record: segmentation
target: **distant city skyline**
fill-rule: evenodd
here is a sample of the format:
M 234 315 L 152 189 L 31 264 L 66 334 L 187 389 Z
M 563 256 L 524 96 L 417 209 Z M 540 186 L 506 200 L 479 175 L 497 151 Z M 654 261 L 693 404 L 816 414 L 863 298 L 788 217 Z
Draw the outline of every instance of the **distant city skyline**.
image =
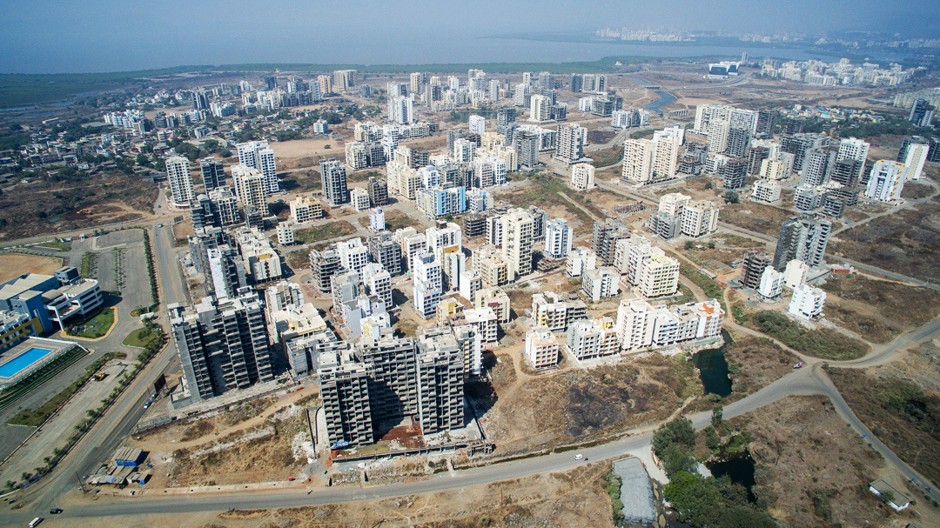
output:
M 704 3 L 691 0 L 652 2 L 596 0 L 581 3 L 524 0 L 510 3 L 485 0 L 460 7 L 447 2 L 358 0 L 332 3 L 315 2 L 300 6 L 284 0 L 273 0 L 263 5 L 242 0 L 191 2 L 175 1 L 143 3 L 102 0 L 74 3 L 42 0 L 7 4 L 0 33 L 4 53 L 0 61 L 0 73 L 38 73 L 119 71 L 185 65 L 265 62 L 395 64 L 438 62 L 506 62 L 594 60 L 608 55 L 642 53 L 646 50 L 591 43 L 567 43 L 550 47 L 549 43 L 485 38 L 499 34 L 545 32 L 591 32 L 604 27 L 646 29 L 706 30 L 773 33 L 798 32 L 813 34 L 840 31 L 878 31 L 902 38 L 940 36 L 940 4 L 904 0 L 889 3 L 876 0 L 853 1 L 849 10 L 845 2 L 802 0 L 782 1 L 732 0 Z

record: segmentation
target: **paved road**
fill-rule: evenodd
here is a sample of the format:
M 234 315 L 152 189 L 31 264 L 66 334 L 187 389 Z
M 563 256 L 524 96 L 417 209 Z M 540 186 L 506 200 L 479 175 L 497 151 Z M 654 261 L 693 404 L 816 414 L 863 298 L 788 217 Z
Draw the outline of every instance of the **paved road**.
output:
M 77 485 L 76 475 L 86 475 L 95 470 L 102 461 L 106 460 L 129 434 L 145 411 L 143 405 L 149 397 L 152 387 L 158 376 L 175 370 L 177 358 L 175 348 L 169 345 L 152 360 L 117 400 L 113 406 L 60 464 L 53 474 L 26 490 L 21 498 L 23 502 L 34 500 L 33 511 L 45 511 L 55 506 L 58 498 Z M 163 302 L 186 302 L 187 298 L 180 268 L 176 260 L 177 251 L 169 228 L 164 227 L 151 232 L 161 292 Z
M 573 459 L 573 452 L 564 452 L 458 471 L 453 474 L 441 473 L 423 481 L 365 488 L 352 487 L 317 489 L 308 496 L 304 488 L 266 492 L 191 495 L 183 499 L 178 496 L 146 496 L 116 499 L 102 498 L 93 504 L 71 507 L 63 515 L 69 517 L 102 517 L 124 515 L 131 509 L 136 514 L 175 512 L 221 511 L 231 508 L 246 508 L 261 509 L 322 504 L 391 497 L 419 493 L 426 493 L 524 477 L 537 474 L 566 471 L 582 463 Z M 725 407 L 723 416 L 730 418 L 745 414 L 789 396 L 800 395 L 826 395 L 835 390 L 819 376 L 825 376 L 821 369 L 806 369 L 794 372 L 748 397 Z M 622 457 L 625 453 L 646 447 L 652 438 L 652 426 L 613 442 L 577 451 L 590 460 L 598 460 Z M 702 428 L 710 423 L 711 412 L 702 412 L 689 417 L 697 427 Z
M 431 492 L 540 474 L 567 470 L 579 464 L 569 452 L 535 457 L 434 476 L 424 481 L 366 488 L 340 488 L 318 489 L 309 496 L 304 489 L 246 493 L 190 496 L 186 498 L 143 496 L 118 500 L 104 498 L 95 503 L 69 508 L 64 517 L 100 517 L 126 515 L 129 507 L 137 514 L 173 512 L 218 511 L 233 508 L 271 508 L 332 503 Z M 167 369 L 175 355 L 174 347 L 168 347 L 125 392 L 115 406 L 64 461 L 53 476 L 28 489 L 22 498 L 24 503 L 36 498 L 32 506 L 5 516 L 6 521 L 26 523 L 37 511 L 46 511 L 70 488 L 75 487 L 74 473 L 86 474 L 97 466 L 126 436 L 143 413 L 143 404 L 157 375 Z M 830 398 L 839 413 L 857 433 L 868 438 L 874 448 L 907 478 L 928 482 L 874 437 L 854 414 L 822 369 L 822 363 L 817 363 L 787 375 L 757 392 L 724 408 L 724 415 L 729 418 L 749 413 L 786 397 L 798 395 L 824 395 Z M 185 301 L 185 293 L 171 237 L 164 233 L 156 239 L 155 250 L 164 298 L 168 302 Z M 651 439 L 652 427 L 647 427 L 621 439 L 579 451 L 591 460 L 609 459 L 646 446 Z M 940 323 L 933 322 L 893 341 L 878 353 L 845 365 L 858 368 L 887 361 L 893 353 L 910 343 L 922 341 L 939 333 Z M 710 413 L 704 412 L 689 416 L 698 428 L 708 425 Z M 940 501 L 940 493 L 931 485 L 933 498 Z

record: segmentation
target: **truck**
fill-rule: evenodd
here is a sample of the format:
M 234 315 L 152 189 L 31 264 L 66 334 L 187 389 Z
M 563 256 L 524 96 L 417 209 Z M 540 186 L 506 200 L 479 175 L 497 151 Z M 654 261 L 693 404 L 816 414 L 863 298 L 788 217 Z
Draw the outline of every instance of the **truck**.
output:
M 29 528 L 34 528 L 43 522 L 44 518 L 40 517 L 35 517 L 28 525 Z

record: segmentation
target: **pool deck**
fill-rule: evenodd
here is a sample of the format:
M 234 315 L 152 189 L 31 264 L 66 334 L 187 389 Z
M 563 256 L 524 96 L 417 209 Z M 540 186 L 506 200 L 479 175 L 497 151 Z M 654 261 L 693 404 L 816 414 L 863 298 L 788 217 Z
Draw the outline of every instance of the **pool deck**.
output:
M 21 367 L 17 371 L 5 376 L 0 376 L 0 390 L 10 387 L 37 370 L 54 360 L 76 345 L 71 342 L 35 337 L 30 337 L 25 341 L 6 351 L 0 357 L 0 366 L 16 361 L 19 357 L 25 354 L 30 354 L 32 349 L 41 349 L 50 351 Z

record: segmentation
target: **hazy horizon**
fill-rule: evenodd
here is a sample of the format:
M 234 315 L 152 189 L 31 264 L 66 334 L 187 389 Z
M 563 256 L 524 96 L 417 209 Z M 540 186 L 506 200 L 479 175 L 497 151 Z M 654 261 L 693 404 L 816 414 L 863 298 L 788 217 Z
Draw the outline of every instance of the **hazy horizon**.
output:
M 574 43 L 549 47 L 543 43 L 483 38 L 493 35 L 511 33 L 592 31 L 604 27 L 780 33 L 791 32 L 814 34 L 850 31 L 876 31 L 904 38 L 940 35 L 940 3 L 925 5 L 906 0 L 889 3 L 873 0 L 851 2 L 799 0 L 786 1 L 724 0 L 703 5 L 693 0 L 666 0 L 658 3 L 606 0 L 571 2 L 523 0 L 511 3 L 482 0 L 470 5 L 420 0 L 389 2 L 366 0 L 298 6 L 284 0 L 273 0 L 263 5 L 245 0 L 196 2 L 141 3 L 95 0 L 58 5 L 48 0 L 8 4 L 1 26 L 0 42 L 6 52 L 0 60 L 0 73 L 63 73 L 124 71 L 201 64 L 263 63 L 329 63 L 394 64 L 485 62 L 560 62 L 597 59 L 612 54 L 630 55 L 629 48 L 612 44 Z

